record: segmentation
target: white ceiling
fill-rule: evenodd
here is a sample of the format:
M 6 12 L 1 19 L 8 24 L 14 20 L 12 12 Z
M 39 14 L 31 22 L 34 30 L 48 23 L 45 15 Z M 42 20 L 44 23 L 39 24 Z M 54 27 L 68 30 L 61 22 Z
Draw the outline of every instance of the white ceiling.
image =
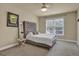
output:
M 68 12 L 75 11 L 79 8 L 79 3 L 47 3 L 48 7 L 49 5 L 47 12 L 43 12 L 40 10 L 42 5 L 40 4 L 42 3 L 15 3 L 17 4 L 12 4 L 12 5 L 17 7 L 18 8 L 22 9 L 22 10 L 31 12 L 32 13 L 37 16 L 43 16 L 47 15 L 56 14 Z

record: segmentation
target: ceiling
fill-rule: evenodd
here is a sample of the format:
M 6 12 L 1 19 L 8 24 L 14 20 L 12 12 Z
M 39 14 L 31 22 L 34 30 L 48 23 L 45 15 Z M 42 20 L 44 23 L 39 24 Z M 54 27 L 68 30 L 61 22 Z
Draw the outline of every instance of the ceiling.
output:
M 25 11 L 28 11 L 32 13 L 37 16 L 42 16 L 56 14 L 68 12 L 75 11 L 79 8 L 79 3 L 47 3 L 48 9 L 46 12 L 43 12 L 40 10 L 42 5 L 41 3 L 14 3 L 16 4 L 12 4 L 12 5 L 17 7 Z

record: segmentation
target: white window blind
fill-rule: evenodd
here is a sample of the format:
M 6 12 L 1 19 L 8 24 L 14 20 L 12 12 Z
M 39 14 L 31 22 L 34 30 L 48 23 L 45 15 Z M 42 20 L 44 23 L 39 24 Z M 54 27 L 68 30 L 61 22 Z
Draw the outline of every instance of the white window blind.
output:
M 54 19 L 47 19 L 46 22 L 46 32 L 48 33 L 52 33 L 58 35 L 56 36 L 60 36 L 64 35 L 64 18 L 56 18 Z

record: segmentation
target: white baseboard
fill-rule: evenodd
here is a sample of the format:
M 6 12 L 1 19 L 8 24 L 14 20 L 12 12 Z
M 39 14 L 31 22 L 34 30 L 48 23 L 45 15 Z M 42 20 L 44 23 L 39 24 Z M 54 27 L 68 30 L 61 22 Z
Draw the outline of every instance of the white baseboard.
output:
M 78 42 L 74 40 L 70 40 L 62 39 L 57 39 L 59 40 L 69 42 L 76 43 Z
M 17 45 L 18 45 L 18 43 L 14 43 L 3 47 L 0 47 L 0 51 L 13 47 Z
M 79 46 L 79 43 L 77 43 L 78 44 Z
M 79 46 L 79 42 L 77 42 L 78 47 Z

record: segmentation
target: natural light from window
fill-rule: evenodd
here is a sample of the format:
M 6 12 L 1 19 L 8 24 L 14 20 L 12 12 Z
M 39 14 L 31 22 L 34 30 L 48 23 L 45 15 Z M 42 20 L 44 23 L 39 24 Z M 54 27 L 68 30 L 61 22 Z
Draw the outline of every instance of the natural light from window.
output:
M 64 34 L 64 18 L 55 18 L 53 19 L 47 19 L 46 22 L 46 33 L 49 33 L 52 34 L 50 33 L 55 34 L 58 36 L 63 36 Z

